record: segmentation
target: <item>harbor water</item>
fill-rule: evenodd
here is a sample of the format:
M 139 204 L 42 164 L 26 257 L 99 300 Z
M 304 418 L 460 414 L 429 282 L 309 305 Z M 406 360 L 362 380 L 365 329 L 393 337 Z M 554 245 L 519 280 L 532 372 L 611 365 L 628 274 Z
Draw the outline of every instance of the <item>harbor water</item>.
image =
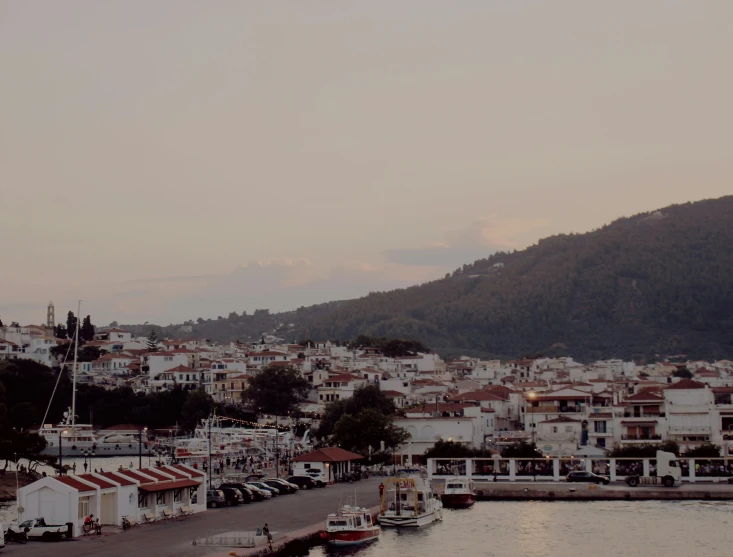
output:
M 343 556 L 350 555 L 361 557 L 444 557 L 454 555 L 497 557 L 517 556 L 528 557 L 615 557 L 627 555 L 643 555 L 647 557 L 689 557 L 695 555 L 710 557 L 728 557 L 733 554 L 729 532 L 733 523 L 733 503 L 692 501 L 643 502 L 480 502 L 466 510 L 444 511 L 444 521 L 421 528 L 408 530 L 384 529 L 379 540 L 367 546 L 348 548 L 317 547 L 310 550 L 309 557 Z

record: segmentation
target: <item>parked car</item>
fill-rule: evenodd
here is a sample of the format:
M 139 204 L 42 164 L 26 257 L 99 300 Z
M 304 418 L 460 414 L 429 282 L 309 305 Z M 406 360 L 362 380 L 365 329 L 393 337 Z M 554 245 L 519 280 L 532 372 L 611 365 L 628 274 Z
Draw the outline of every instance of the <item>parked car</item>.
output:
M 245 486 L 252 491 L 254 496 L 255 496 L 256 500 L 260 501 L 272 498 L 272 494 L 270 491 L 266 491 L 260 488 L 253 484 L 249 483 L 245 483 Z
M 287 478 L 287 481 L 296 485 L 301 489 L 312 489 L 317 487 L 317 483 L 312 477 L 308 476 L 294 476 Z
M 279 495 L 280 494 L 280 490 L 278 488 L 269 486 L 263 482 L 253 482 L 252 485 L 254 485 L 259 488 L 263 490 L 270 491 L 273 497 L 275 497 Z
M 214 508 L 224 506 L 226 505 L 226 500 L 225 496 L 223 492 L 217 489 L 213 490 L 206 490 L 206 504 L 208 508 Z M 198 496 L 194 495 L 194 499 L 192 499 L 192 503 L 196 505 Z
M 579 482 L 601 484 L 608 485 L 610 482 L 610 477 L 598 475 L 591 472 L 581 471 L 575 471 L 569 473 L 566 477 L 566 481 L 571 482 Z
M 243 503 L 247 504 L 257 500 L 251 490 L 241 483 L 234 483 L 230 482 L 220 484 L 219 488 L 231 488 L 236 489 L 240 491 L 243 497 Z
M 24 538 L 31 540 L 33 539 L 45 541 L 60 541 L 64 536 L 71 537 L 70 526 L 66 525 L 47 525 L 43 517 L 24 521 L 20 524 L 13 523 L 8 527 L 7 534 L 8 540 L 21 540 Z
M 298 488 L 294 484 L 290 484 L 283 480 L 270 478 L 270 479 L 263 480 L 262 484 L 263 483 L 268 486 L 275 488 L 279 490 L 280 494 L 287 494 L 294 493 Z
M 288 489 L 290 493 L 294 493 L 298 491 L 299 491 L 299 487 L 296 485 L 287 481 L 286 479 L 282 478 L 271 478 L 267 481 L 272 481 L 280 483 Z
M 237 489 L 224 487 L 219 489 L 225 496 L 226 504 L 230 506 L 236 506 L 243 503 L 243 496 L 241 492 Z
M 325 487 L 328 483 L 328 479 L 324 472 L 320 470 L 315 469 L 311 470 L 307 470 L 305 474 L 313 479 L 318 487 Z

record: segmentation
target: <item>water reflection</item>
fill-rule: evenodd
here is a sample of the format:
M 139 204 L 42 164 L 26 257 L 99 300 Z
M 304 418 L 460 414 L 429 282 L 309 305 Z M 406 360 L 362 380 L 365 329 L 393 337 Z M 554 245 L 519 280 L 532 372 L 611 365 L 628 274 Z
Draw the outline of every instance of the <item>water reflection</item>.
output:
M 363 557 L 447 557 L 459 554 L 474 556 L 505 557 L 513 555 L 531 557 L 617 557 L 621 555 L 637 555 L 673 557 L 687 557 L 694 555 L 709 557 L 728 557 L 732 554 L 726 528 L 733 519 L 733 502 L 630 502 L 600 501 L 596 502 L 480 502 L 470 509 L 445 512 L 445 521 L 421 529 L 409 530 L 384 529 L 379 541 L 363 547 L 337 549 L 326 547 L 313 548 L 308 555 L 312 557 L 358 556 Z

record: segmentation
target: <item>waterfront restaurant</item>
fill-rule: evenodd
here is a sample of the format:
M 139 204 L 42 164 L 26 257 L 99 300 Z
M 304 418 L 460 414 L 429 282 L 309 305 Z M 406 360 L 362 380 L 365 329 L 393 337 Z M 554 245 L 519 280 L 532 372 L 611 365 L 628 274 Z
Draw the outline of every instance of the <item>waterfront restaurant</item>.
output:
M 182 508 L 191 512 L 201 512 L 206 510 L 205 477 L 202 472 L 184 465 L 137 469 L 123 469 L 115 471 L 77 475 L 50 476 L 44 477 L 18 490 L 19 521 L 22 522 L 29 519 L 43 517 L 47 524 L 73 524 L 73 536 L 80 535 L 84 517 L 93 514 L 104 525 L 121 526 L 123 516 L 131 517 L 138 521 L 144 521 L 144 515 L 161 519 L 165 512 L 175 515 L 182 514 Z M 193 495 L 197 494 L 197 504 L 191 503 Z
M 356 462 L 365 458 L 360 455 L 337 447 L 328 447 L 326 448 L 318 449 L 299 456 L 293 459 L 294 465 L 294 475 L 301 475 L 307 474 L 309 470 L 320 470 L 331 483 L 343 475 L 356 470 L 357 467 Z

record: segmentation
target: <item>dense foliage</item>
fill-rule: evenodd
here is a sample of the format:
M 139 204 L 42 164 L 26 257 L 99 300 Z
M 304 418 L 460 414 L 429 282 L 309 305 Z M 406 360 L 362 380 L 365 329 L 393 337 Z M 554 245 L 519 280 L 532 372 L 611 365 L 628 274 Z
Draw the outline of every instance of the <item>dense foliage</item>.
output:
M 403 429 L 394 425 L 392 419 L 396 411 L 394 404 L 377 386 L 367 385 L 357 389 L 351 398 L 331 402 L 326 405 L 324 415 L 315 434 L 316 437 L 365 456 L 369 455 L 369 446 L 375 462 L 409 440 L 409 434 Z M 385 450 L 383 454 L 379 454 L 383 443 Z
M 529 443 L 521 441 L 505 447 L 501 450 L 501 456 L 505 458 L 543 458 L 544 454 L 537 448 L 535 443 Z
M 178 388 L 168 391 L 147 394 L 137 393 L 127 387 L 108 390 L 97 386 L 78 385 L 76 402 L 78 421 L 92 424 L 102 428 L 122 423 L 131 423 L 156 429 L 178 425 L 183 429 L 192 430 L 201 419 L 215 409 L 218 415 L 250 420 L 253 415 L 236 406 L 215 404 L 209 395 L 199 390 L 185 390 Z M 41 425 L 58 376 L 56 372 L 47 367 L 29 360 L 0 361 L 0 388 L 4 394 L 4 401 L 0 401 L 0 412 L 4 417 L 0 423 L 20 431 Z M 59 423 L 71 402 L 71 380 L 65 371 L 61 377 L 45 423 Z
M 435 443 L 433 447 L 425 451 L 425 458 L 461 458 L 484 457 L 489 457 L 493 454 L 487 449 L 478 449 L 472 448 L 464 444 L 450 440 L 440 440 Z
M 680 452 L 679 445 L 674 441 L 664 441 L 666 442 L 655 444 L 645 444 L 626 446 L 617 445 L 609 454 L 609 457 L 616 458 L 655 458 L 658 450 L 669 452 L 679 456 Z
M 258 373 L 250 378 L 248 385 L 243 394 L 244 401 L 249 402 L 257 413 L 263 413 L 278 416 L 283 416 L 295 410 L 298 403 L 305 400 L 311 388 L 310 383 L 294 368 L 290 366 L 277 366 L 271 365 L 264 368 Z

